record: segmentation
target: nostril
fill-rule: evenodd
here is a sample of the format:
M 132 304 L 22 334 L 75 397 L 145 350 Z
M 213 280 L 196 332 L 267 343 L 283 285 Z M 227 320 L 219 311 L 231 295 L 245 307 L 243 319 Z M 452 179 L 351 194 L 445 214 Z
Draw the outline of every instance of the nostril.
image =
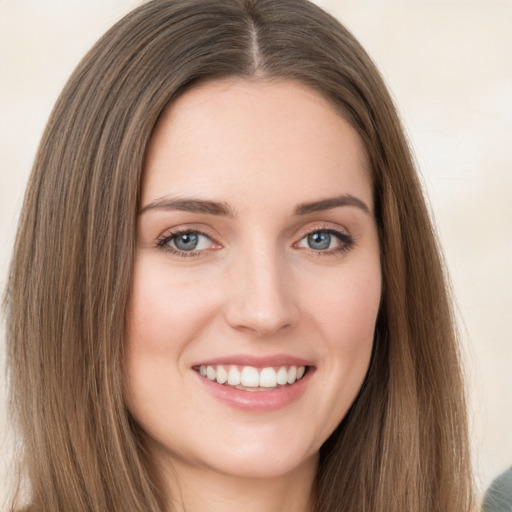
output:
M 280 326 L 275 327 L 266 325 L 264 326 L 258 325 L 253 323 L 252 325 L 245 325 L 241 324 L 234 326 L 237 330 L 251 334 L 259 338 L 265 338 L 274 335 L 279 332 L 287 330 L 291 327 L 290 323 Z

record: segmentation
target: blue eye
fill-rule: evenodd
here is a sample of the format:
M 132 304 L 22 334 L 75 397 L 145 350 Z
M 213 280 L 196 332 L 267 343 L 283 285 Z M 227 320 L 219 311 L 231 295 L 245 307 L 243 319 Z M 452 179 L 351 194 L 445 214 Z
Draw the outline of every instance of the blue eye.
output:
M 199 241 L 199 235 L 196 233 L 184 233 L 174 237 L 172 240 L 176 248 L 180 250 L 187 251 L 194 250 L 197 248 Z
M 211 248 L 213 242 L 208 236 L 197 231 L 182 231 L 180 232 L 172 233 L 164 237 L 157 242 L 157 246 L 169 252 L 182 256 L 187 256 L 198 255 L 200 251 L 201 251 Z
M 330 229 L 319 229 L 309 233 L 298 242 L 297 247 L 302 248 L 310 249 L 317 252 L 334 253 L 340 251 L 348 250 L 353 245 L 353 240 L 350 235 Z
M 307 236 L 307 243 L 309 248 L 317 250 L 325 250 L 330 248 L 332 235 L 330 233 L 324 232 L 315 232 Z

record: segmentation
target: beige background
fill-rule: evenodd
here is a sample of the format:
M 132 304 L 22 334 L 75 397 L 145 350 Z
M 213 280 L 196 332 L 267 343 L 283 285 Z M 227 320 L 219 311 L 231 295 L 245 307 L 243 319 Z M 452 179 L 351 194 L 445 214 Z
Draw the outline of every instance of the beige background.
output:
M 493 476 L 512 464 L 512 339 L 511 335 L 512 253 L 512 0 L 317 0 L 319 4 L 337 15 L 360 40 L 378 64 L 398 104 L 420 167 L 445 250 L 460 313 L 471 398 L 471 422 L 478 486 L 484 489 Z M 9 256 L 24 189 L 38 141 L 51 108 L 65 81 L 82 55 L 109 26 L 138 3 L 134 0 L 0 0 L 0 288 L 4 288 Z M 2 380 L 0 387 L 0 504 L 5 493 L 5 462 L 9 460 L 6 441 L 5 384 Z

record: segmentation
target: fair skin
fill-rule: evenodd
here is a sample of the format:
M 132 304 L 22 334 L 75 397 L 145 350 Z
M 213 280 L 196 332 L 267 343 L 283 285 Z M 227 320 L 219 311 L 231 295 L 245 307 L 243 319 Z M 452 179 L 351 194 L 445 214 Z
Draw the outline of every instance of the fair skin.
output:
M 146 436 L 147 448 L 161 476 L 172 511 L 274 512 L 311 510 L 310 494 L 318 464 L 318 450 L 345 415 L 356 397 L 368 369 L 381 293 L 380 255 L 368 165 L 358 135 L 321 95 L 295 82 L 226 80 L 206 82 L 180 96 L 164 113 L 151 140 L 144 169 L 132 297 L 129 308 L 126 347 L 127 406 Z

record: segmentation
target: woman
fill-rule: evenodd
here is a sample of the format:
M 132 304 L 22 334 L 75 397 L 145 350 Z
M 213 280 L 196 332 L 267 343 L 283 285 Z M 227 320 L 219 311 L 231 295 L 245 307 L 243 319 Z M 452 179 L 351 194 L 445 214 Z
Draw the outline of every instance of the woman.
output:
M 113 27 L 80 63 L 58 101 L 40 145 L 23 208 L 7 293 L 8 345 L 12 406 L 24 443 L 22 466 L 30 487 L 28 511 L 185 510 L 403 511 L 469 511 L 472 501 L 465 411 L 455 332 L 438 249 L 404 135 L 386 88 L 366 53 L 339 23 L 311 3 L 295 0 L 154 0 L 140 6 Z

